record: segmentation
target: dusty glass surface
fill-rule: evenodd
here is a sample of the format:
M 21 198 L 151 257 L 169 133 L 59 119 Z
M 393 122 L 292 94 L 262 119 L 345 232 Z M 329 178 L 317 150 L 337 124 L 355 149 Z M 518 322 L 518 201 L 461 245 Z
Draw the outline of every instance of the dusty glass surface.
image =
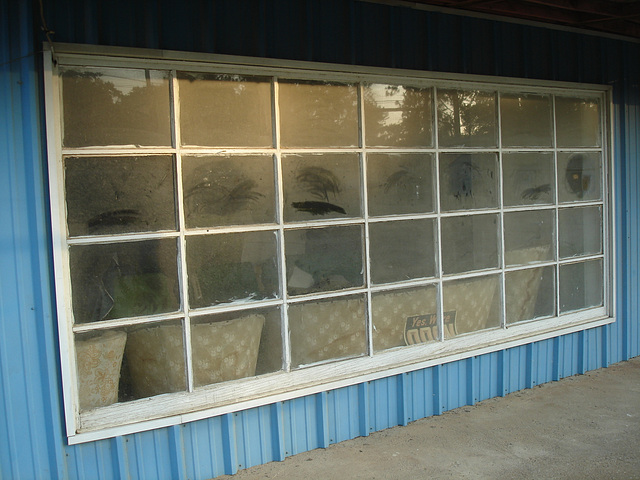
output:
M 230 233 L 210 235 L 199 235 L 187 237 L 186 251 L 187 267 L 189 274 L 189 304 L 191 308 L 205 307 L 223 303 L 242 302 L 279 297 L 277 261 L 277 238 L 275 232 L 260 231 L 253 232 Z
M 499 267 L 498 238 L 498 216 L 494 214 L 483 214 L 479 215 L 454 217 L 446 217 L 441 219 L 442 237 L 442 258 L 444 274 L 455 274 L 472 271 Z
M 360 186 L 361 186 L 359 156 L 355 154 L 328 154 L 284 155 L 282 161 L 284 197 L 284 219 L 288 222 L 334 218 L 357 217 L 361 216 Z
M 271 82 L 270 78 L 223 74 L 214 74 L 178 72 L 178 83 L 179 87 L 181 145 L 266 147 L 273 146 L 271 93 Z
M 433 143 L 433 110 L 432 89 L 397 85 L 373 84 L 364 86 L 364 103 L 365 141 L 367 146 L 392 147 L 431 147 Z
M 177 246 L 175 238 L 92 245 L 72 245 L 69 250 L 74 320 L 76 324 L 111 319 L 157 314 L 178 311 L 180 307 L 177 266 Z
M 372 293 L 373 346 L 375 352 L 395 347 L 435 341 L 440 338 L 437 315 L 436 290 L 434 285 L 415 288 Z
M 558 154 L 558 196 L 560 202 L 568 202 L 601 200 L 602 168 L 601 158 L 599 153 L 587 153 L 589 152 L 573 153 L 562 152 Z
M 602 207 L 598 206 L 590 207 L 559 209 L 559 252 L 560 258 L 565 258 L 593 254 L 598 254 L 602 252 Z
M 181 321 L 171 321 L 138 326 L 89 332 L 75 335 L 75 343 L 80 411 L 162 394 L 186 390 L 185 359 L 183 339 L 183 330 Z
M 506 317 L 507 323 L 513 323 L 545 317 L 553 316 L 555 312 L 555 267 L 549 266 L 508 272 L 505 275 Z
M 358 97 L 356 85 L 330 83 L 310 82 L 296 82 L 280 81 L 279 86 L 279 102 L 281 143 L 282 147 L 353 147 L 358 146 Z
M 426 277 L 431 277 L 435 275 L 434 221 L 430 219 L 388 222 L 370 223 L 369 228 L 371 273 L 371 279 L 374 284 L 388 283 Z
M 94 146 L 119 145 L 152 146 L 169 146 L 171 142 L 170 113 L 170 102 L 168 72 L 142 69 L 61 67 L 62 86 L 63 146 L 68 148 Z
M 537 152 L 533 153 L 503 153 L 503 199 L 505 206 L 550 204 L 554 202 L 555 182 L 553 153 Z
M 560 313 L 564 313 L 585 308 L 599 306 L 603 305 L 604 297 L 603 274 L 603 267 L 601 258 L 596 260 L 560 265 Z
M 437 89 L 438 105 L 438 139 L 440 148 L 457 147 L 492 147 L 497 145 L 497 121 L 496 96 L 494 92 L 487 92 L 471 90 Z
M 440 203 L 442 211 L 449 211 L 485 208 L 496 208 L 499 204 L 497 155 L 492 153 L 476 153 L 450 154 L 442 153 L 440 157 Z
M 552 107 L 551 98 L 546 95 L 518 94 L 501 94 L 500 105 L 502 129 L 501 136 L 503 146 L 510 147 L 549 147 L 553 146 L 552 125 Z
M 409 154 L 379 153 L 381 154 L 367 154 L 367 179 L 369 215 L 376 216 L 417 213 L 427 213 L 434 211 L 434 193 L 433 154 Z
M 191 342 L 194 383 L 196 387 L 282 370 L 282 352 L 281 317 L 279 308 L 268 308 L 264 309 L 253 309 L 191 318 Z
M 354 225 L 290 230 L 285 232 L 285 250 L 287 269 L 287 287 L 290 295 L 295 295 L 323 291 L 331 291 L 364 286 L 363 247 L 363 233 L 361 225 Z
M 250 224 L 275 223 L 275 182 L 273 157 L 269 155 L 229 155 L 227 156 L 183 156 L 182 161 L 185 222 L 187 228 L 208 227 Z
M 359 295 L 292 304 L 288 307 L 289 325 L 289 334 L 291 341 L 291 367 L 296 368 L 322 361 L 358 356 L 366 354 L 367 348 L 365 314 L 365 301 L 363 296 Z
M 70 236 L 109 234 L 115 234 L 176 229 L 176 216 L 173 156 L 69 157 L 64 158 L 65 187 L 68 231 Z
M 454 319 L 453 326 L 445 329 L 444 333 L 445 338 L 450 338 L 460 334 L 472 332 L 500 326 L 500 287 L 498 274 L 467 279 L 463 279 L 445 282 L 443 286 L 443 298 L 444 312 Z
M 505 262 L 507 266 L 528 264 L 543 261 L 553 260 L 555 255 L 555 210 L 534 210 L 533 211 L 504 213 L 504 222 Z
M 600 113 L 600 107 L 598 99 L 588 99 L 556 96 L 556 123 L 557 147 L 592 147 L 601 146 Z

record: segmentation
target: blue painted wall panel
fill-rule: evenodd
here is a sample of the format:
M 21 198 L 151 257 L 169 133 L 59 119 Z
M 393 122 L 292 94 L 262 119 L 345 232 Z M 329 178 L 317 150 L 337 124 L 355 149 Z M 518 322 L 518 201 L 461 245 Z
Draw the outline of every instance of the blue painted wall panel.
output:
M 311 396 L 174 427 L 70 447 L 64 439 L 56 329 L 52 288 L 45 149 L 43 138 L 39 19 L 30 2 L 0 0 L 0 205 L 0 411 L 0 478 L 17 478 L 147 478 L 206 479 L 407 422 L 453 408 L 600 367 L 640 355 L 639 267 L 640 235 L 639 109 L 640 53 L 639 44 L 538 28 L 353 1 L 329 0 L 186 1 L 180 4 L 167 0 L 101 2 L 97 0 L 44 0 L 45 17 L 56 41 L 168 49 L 429 70 L 603 83 L 614 86 L 614 125 L 618 322 L 613 325 Z

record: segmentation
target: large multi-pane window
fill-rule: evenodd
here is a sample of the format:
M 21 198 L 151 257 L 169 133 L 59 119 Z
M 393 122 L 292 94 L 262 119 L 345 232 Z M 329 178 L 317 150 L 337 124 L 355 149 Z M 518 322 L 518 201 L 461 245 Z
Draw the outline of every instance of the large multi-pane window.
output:
M 103 66 L 71 56 L 54 69 L 51 81 L 57 147 L 52 160 L 52 196 L 62 333 L 70 353 L 68 379 L 76 411 L 99 426 L 102 411 L 118 416 L 142 407 L 137 400 L 182 392 L 179 405 L 133 417 L 134 421 L 215 405 L 219 388 L 247 389 L 246 397 L 263 396 L 285 384 L 321 384 L 352 369 L 354 378 L 368 371 L 428 359 L 450 346 L 468 351 L 519 331 L 519 336 L 608 316 L 609 279 L 609 206 L 606 91 L 601 89 L 457 79 L 453 82 L 425 77 L 265 68 L 213 64 L 209 65 L 105 61 Z

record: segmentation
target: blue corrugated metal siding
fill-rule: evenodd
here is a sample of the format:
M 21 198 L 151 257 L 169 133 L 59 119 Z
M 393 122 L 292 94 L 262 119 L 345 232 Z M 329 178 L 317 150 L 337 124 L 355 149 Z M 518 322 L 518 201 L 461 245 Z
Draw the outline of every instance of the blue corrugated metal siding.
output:
M 614 89 L 617 298 L 618 321 L 612 325 L 434 367 L 192 423 L 74 446 L 66 446 L 63 430 L 59 366 L 52 287 L 46 175 L 42 115 L 43 111 L 39 52 L 39 12 L 31 10 L 31 1 L 0 0 L 0 275 L 0 478 L 141 479 L 206 479 L 412 421 L 451 409 L 583 372 L 640 355 L 639 283 L 640 222 L 639 119 L 640 46 L 634 43 L 539 28 L 356 1 L 324 0 L 191 1 L 179 3 L 161 0 L 102 2 L 98 0 L 43 0 L 46 21 L 56 41 L 205 52 L 414 69 L 612 84 Z

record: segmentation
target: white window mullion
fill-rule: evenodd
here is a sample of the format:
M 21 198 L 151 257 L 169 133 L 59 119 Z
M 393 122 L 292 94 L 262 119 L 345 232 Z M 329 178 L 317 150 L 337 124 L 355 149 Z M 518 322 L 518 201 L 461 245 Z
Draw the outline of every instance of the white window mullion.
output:
M 192 349 L 191 336 L 191 323 L 189 309 L 188 276 L 186 254 L 186 240 L 185 211 L 183 200 L 182 157 L 181 146 L 179 86 L 175 69 L 171 74 L 172 82 L 172 106 L 173 110 L 172 121 L 172 139 L 176 152 L 175 156 L 176 174 L 176 188 L 179 238 L 178 236 L 178 268 L 180 283 L 181 305 L 184 315 L 183 326 L 186 376 L 187 380 L 187 387 L 190 392 L 194 390 Z
M 438 106 L 437 93 L 438 88 L 432 88 L 433 96 L 433 107 L 432 114 L 434 142 L 436 153 L 434 156 L 434 164 L 433 168 L 435 184 L 435 194 L 436 228 L 434 234 L 436 245 L 436 276 L 438 280 L 436 296 L 436 310 L 438 322 L 439 341 L 445 341 L 444 330 L 444 286 L 443 277 L 442 236 L 441 221 L 442 215 L 440 201 L 439 149 L 438 130 L 438 115 L 437 110 Z
M 500 279 L 500 314 L 501 316 L 500 323 L 503 329 L 507 327 L 506 301 L 506 275 L 505 271 L 506 263 L 506 258 L 504 222 L 504 191 L 503 162 L 502 137 L 501 99 L 501 95 L 499 91 L 497 94 L 497 126 L 498 136 L 497 140 L 498 144 L 497 166 L 498 170 L 498 184 L 499 206 L 500 210 L 499 217 L 499 241 L 498 250 L 500 257 L 500 266 L 501 270 Z
M 555 264 L 555 311 L 556 315 L 560 315 L 560 268 L 559 245 L 560 241 L 559 236 L 559 186 L 560 184 L 558 176 L 558 156 L 557 133 L 556 108 L 556 98 L 554 94 L 552 97 L 552 135 L 554 151 L 553 152 L 554 178 L 555 183 L 554 194 L 555 195 L 554 202 L 555 217 L 554 234 L 554 246 L 555 250 L 554 254 Z
M 278 252 L 279 260 L 278 264 L 281 295 L 282 299 L 281 316 L 282 361 L 284 372 L 290 372 L 291 368 L 291 351 L 287 301 L 288 297 L 287 290 L 287 277 L 285 249 L 284 208 L 284 195 L 280 125 L 279 92 L 279 79 L 275 76 L 272 82 L 272 110 L 273 132 L 273 140 L 275 148 L 276 172 L 276 190 L 278 233 Z

